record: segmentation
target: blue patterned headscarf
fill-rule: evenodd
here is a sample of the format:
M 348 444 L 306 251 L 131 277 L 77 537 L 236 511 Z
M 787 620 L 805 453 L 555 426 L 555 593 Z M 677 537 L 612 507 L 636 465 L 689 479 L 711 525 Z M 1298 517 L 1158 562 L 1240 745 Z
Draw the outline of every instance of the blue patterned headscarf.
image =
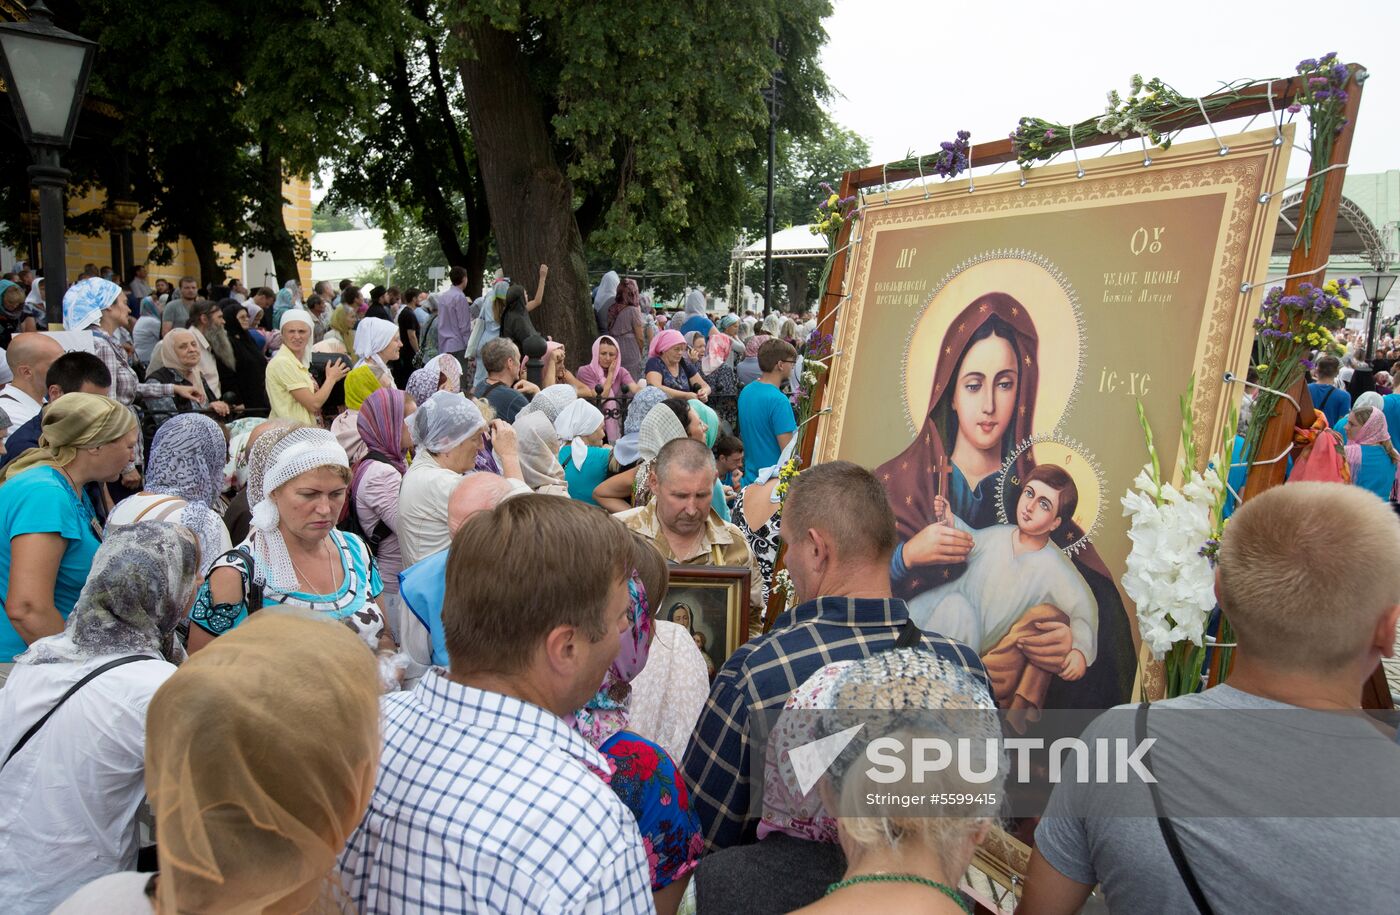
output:
M 178 415 L 165 422 L 157 431 L 147 463 L 145 493 L 178 496 L 188 503 L 175 521 L 193 530 L 201 545 L 201 571 L 206 574 L 210 566 L 221 555 L 226 529 L 218 510 L 223 487 L 227 445 L 222 430 L 216 422 L 204 415 L 189 413 Z
M 274 326 L 280 326 L 282 316 L 296 307 L 289 280 L 288 286 L 278 290 L 273 307 L 273 318 Z
M 14 660 L 19 664 L 79 663 L 93 657 L 154 651 L 178 665 L 187 654 L 175 632 L 194 595 L 196 539 L 177 525 L 152 520 L 110 528 L 92 561 L 91 571 L 62 633 L 39 639 Z
M 121 292 L 121 287 L 111 281 L 95 277 L 87 277 L 77 282 L 67 290 L 63 298 L 63 323 L 65 331 L 81 331 L 95 324 L 100 320 L 102 311 L 113 303 Z

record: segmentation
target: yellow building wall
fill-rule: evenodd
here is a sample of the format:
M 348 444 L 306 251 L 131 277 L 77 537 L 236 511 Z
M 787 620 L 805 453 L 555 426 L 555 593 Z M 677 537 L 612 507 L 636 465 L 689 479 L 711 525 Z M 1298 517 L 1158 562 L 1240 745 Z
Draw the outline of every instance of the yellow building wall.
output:
M 66 254 L 67 274 L 70 282 L 90 263 L 99 267 L 110 266 L 120 273 L 121 265 L 112 263 L 112 250 L 109 232 L 105 230 L 95 236 L 68 234 L 66 238 Z M 299 233 L 309 240 L 312 233 L 312 210 L 309 181 L 294 179 L 283 184 L 283 196 L 288 201 L 283 208 L 283 217 L 289 231 L 295 235 Z M 182 238 L 174 248 L 175 258 L 169 265 L 148 264 L 148 280 L 152 286 L 158 277 L 175 282 L 183 275 L 200 276 L 198 259 L 189 241 Z M 133 234 L 133 254 L 136 264 L 146 262 L 158 230 L 143 214 L 137 217 Z M 69 198 L 68 211 L 69 215 L 105 208 L 107 200 L 106 190 L 96 189 L 81 198 Z M 240 259 L 235 257 L 231 248 L 221 245 L 216 249 L 221 262 L 232 264 L 229 276 L 241 278 L 252 288 L 262 284 L 262 277 L 242 277 Z M 311 286 L 311 265 L 309 259 L 299 261 L 300 286 L 308 294 Z

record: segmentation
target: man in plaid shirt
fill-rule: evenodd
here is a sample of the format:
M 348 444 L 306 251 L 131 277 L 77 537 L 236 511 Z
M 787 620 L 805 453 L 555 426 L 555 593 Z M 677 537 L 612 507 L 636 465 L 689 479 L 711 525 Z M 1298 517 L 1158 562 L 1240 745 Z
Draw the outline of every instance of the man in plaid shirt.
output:
M 792 692 L 823 666 L 837 661 L 862 659 L 900 645 L 920 646 L 964 667 L 985 682 L 986 673 L 974 650 L 965 644 L 913 628 L 905 602 L 892 598 L 888 564 L 897 541 L 895 523 L 884 488 L 870 472 L 850 462 L 832 462 L 807 469 L 792 482 L 783 515 L 783 539 L 787 543 L 786 564 L 802 603 L 778 618 L 771 631 L 747 643 L 731 656 L 718 675 L 684 757 L 683 768 L 710 851 L 754 841 L 758 815 L 750 813 L 750 718 L 766 710 L 781 710 Z
M 450 670 L 430 669 L 412 691 L 391 693 L 382 700 L 384 749 L 367 813 L 340 857 L 341 875 L 355 910 L 366 915 L 485 912 L 644 915 L 655 911 L 647 856 L 634 817 L 607 782 L 610 762 L 567 721 L 595 692 L 620 649 L 619 634 L 628 627 L 632 537 L 620 523 L 582 502 L 531 494 L 508 500 L 469 519 L 456 534 L 448 560 L 442 623 Z

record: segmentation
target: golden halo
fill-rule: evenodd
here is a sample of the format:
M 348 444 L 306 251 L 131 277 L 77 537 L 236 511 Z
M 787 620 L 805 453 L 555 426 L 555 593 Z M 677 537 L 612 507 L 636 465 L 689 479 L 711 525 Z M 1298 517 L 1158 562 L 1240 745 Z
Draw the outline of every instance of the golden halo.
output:
M 1089 451 L 1073 438 L 1050 434 L 1040 434 L 1023 441 L 1011 452 L 1003 466 L 997 502 L 999 524 L 1013 523 L 1007 510 L 1007 504 L 1014 504 L 1007 484 L 1015 475 L 1014 468 L 1019 457 L 1028 450 L 1036 466 L 1051 464 L 1059 466 L 1073 478 L 1078 494 L 1078 503 L 1071 520 L 1083 531 L 1083 536 L 1063 549 L 1067 555 L 1072 555 L 1085 547 L 1091 540 L 1102 516 L 1103 500 L 1107 485 L 1102 469 Z M 1020 480 L 1015 485 L 1019 490 Z
M 1034 252 L 1007 249 L 990 251 L 957 265 L 936 287 L 911 328 L 905 350 L 904 401 L 910 434 L 916 436 L 929 410 L 932 382 L 940 358 L 958 358 L 958 353 L 944 354 L 943 341 L 953 320 L 977 297 L 995 290 L 1012 296 L 1027 307 L 1038 337 L 1039 380 L 1031 432 L 1054 432 L 1076 399 L 1080 383 L 1084 353 L 1083 319 L 1077 295 L 1067 279 L 1049 260 Z

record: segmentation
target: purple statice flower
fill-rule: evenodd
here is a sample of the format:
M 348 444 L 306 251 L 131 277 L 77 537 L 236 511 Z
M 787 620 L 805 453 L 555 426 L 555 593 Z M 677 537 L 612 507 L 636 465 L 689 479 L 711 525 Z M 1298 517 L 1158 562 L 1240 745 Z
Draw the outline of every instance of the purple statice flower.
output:
M 1299 102 L 1295 102 L 1289 105 L 1286 110 L 1292 114 L 1298 114 L 1302 110 L 1302 106 Z
M 1296 68 L 1297 72 L 1301 73 L 1308 71 L 1316 70 L 1318 67 L 1318 61 L 1314 59 L 1305 59 L 1298 64 Z
M 1316 364 L 1311 360 L 1307 358 L 1302 358 L 1301 363 L 1306 372 L 1313 372 L 1316 368 Z

